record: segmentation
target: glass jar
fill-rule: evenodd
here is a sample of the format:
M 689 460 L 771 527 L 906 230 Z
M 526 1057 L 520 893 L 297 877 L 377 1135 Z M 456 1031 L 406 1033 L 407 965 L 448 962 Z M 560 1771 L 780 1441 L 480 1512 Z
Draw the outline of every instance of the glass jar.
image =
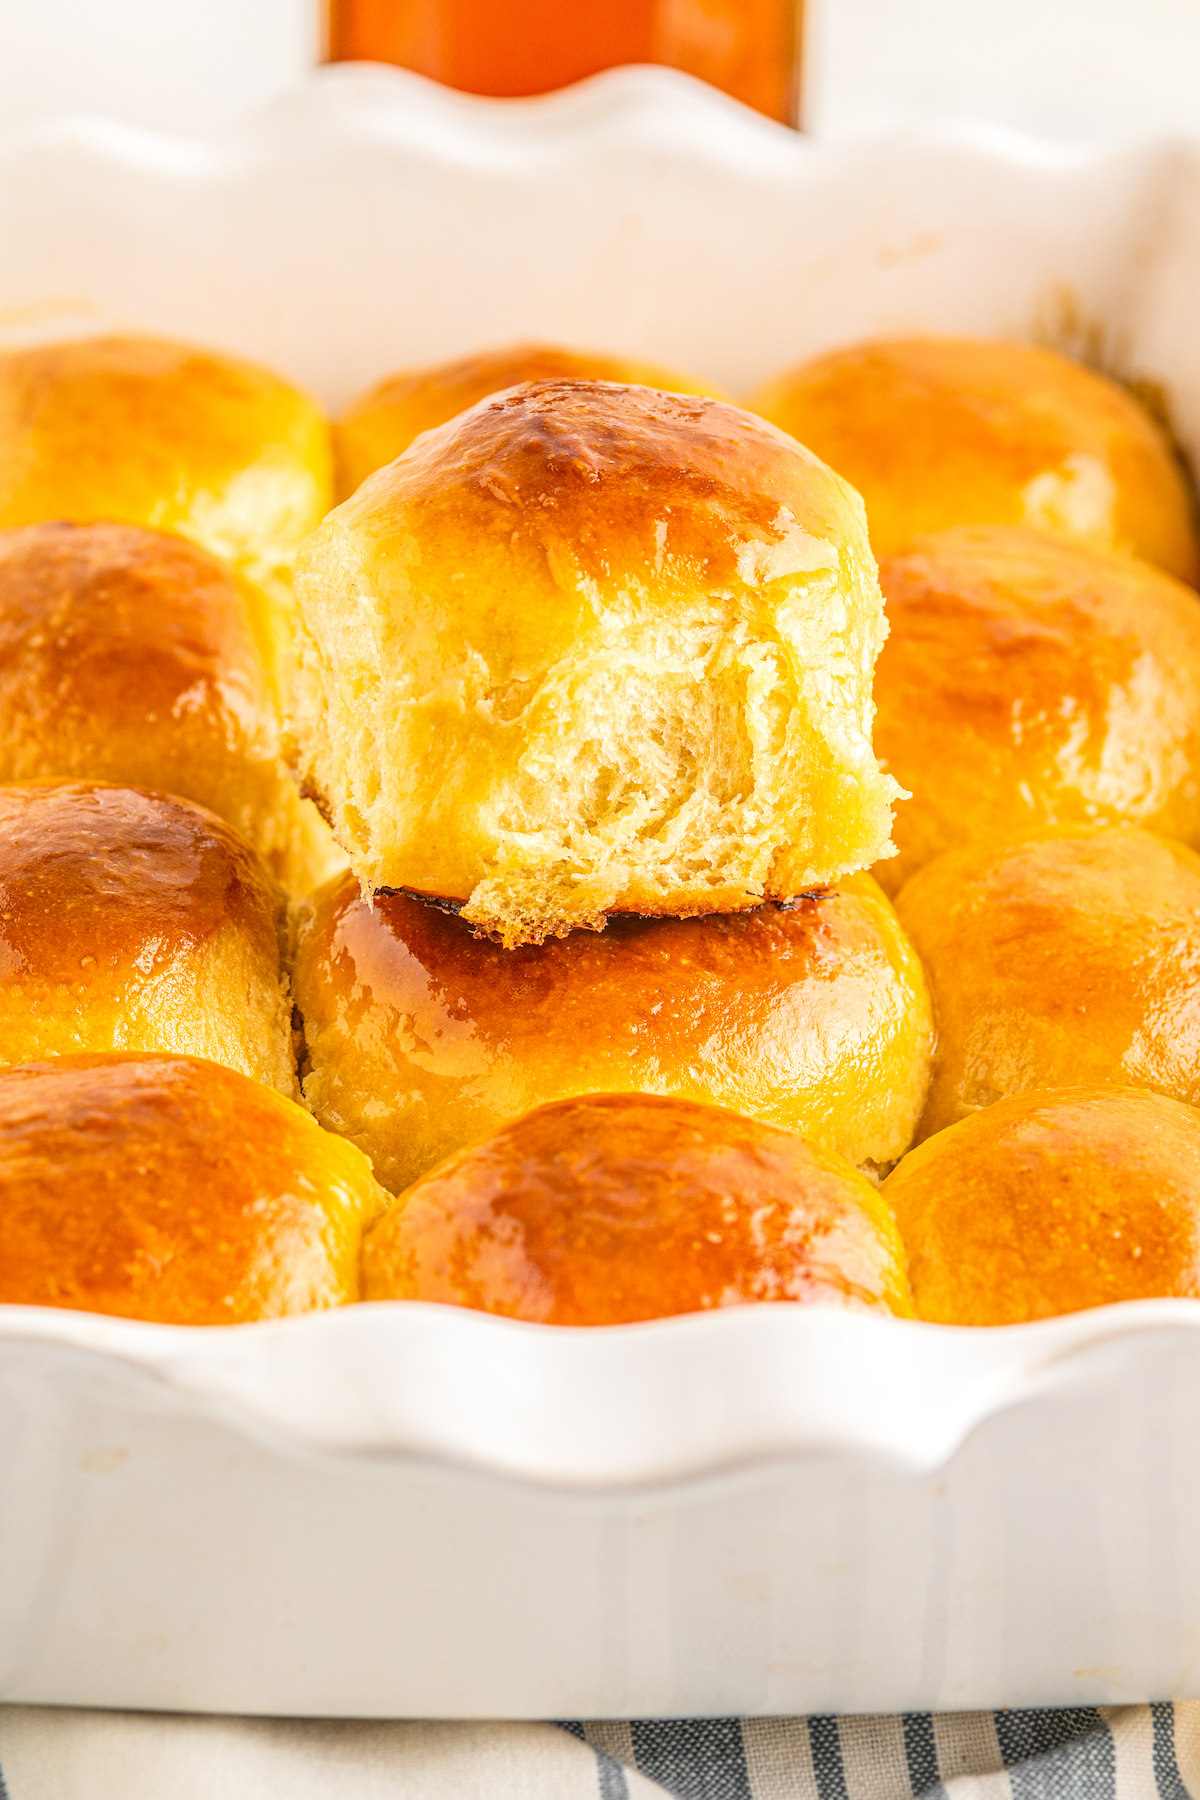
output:
M 328 0 L 327 60 L 384 61 L 406 67 L 464 92 L 497 96 L 523 96 L 549 92 L 607 68 L 632 63 L 662 63 L 699 77 L 770 117 L 792 125 L 798 123 L 800 12 L 804 0 L 506 0 Z

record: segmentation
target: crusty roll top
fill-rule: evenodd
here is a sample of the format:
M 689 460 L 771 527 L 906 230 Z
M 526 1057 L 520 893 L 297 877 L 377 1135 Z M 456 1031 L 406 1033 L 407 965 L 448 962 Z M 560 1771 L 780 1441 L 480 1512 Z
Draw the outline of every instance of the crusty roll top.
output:
M 401 470 L 382 471 L 368 498 L 377 502 L 391 492 L 412 507 L 417 529 L 433 521 L 464 534 L 479 530 L 502 542 L 514 532 L 545 554 L 560 546 L 608 590 L 623 574 L 685 587 L 698 576 L 753 588 L 793 567 L 829 566 L 838 538 L 855 512 L 853 499 L 837 479 L 805 480 L 804 474 L 821 466 L 767 423 L 727 403 L 610 382 L 544 380 L 501 393 L 455 420 L 450 431 L 427 438 Z M 368 529 L 387 531 L 386 511 Z M 802 548 L 797 534 L 810 533 L 818 540 Z M 796 563 L 806 547 L 809 561 Z
M 938 1133 L 904 1160 L 882 1188 L 904 1238 L 918 1316 L 939 1323 L 982 1326 L 1010 1324 L 1156 1296 L 1200 1297 L 1200 1115 L 1194 1107 L 1152 1092 L 1116 1085 L 1076 1085 L 1012 1096 Z
M 926 1137 L 1012 1093 L 1084 1082 L 1140 1085 L 1200 1105 L 1200 1063 L 1195 1022 L 1200 1019 L 1200 855 L 1183 844 L 1130 826 L 1094 829 L 1051 827 L 1017 843 L 983 844 L 944 853 L 924 866 L 897 896 L 897 911 L 924 964 L 930 984 L 938 1033 L 931 1086 L 919 1136 Z
M 364 1160 L 354 1148 L 324 1132 L 298 1107 L 254 1081 L 208 1062 L 168 1056 L 75 1056 L 0 1072 L 0 1303 L 62 1306 L 180 1324 L 230 1324 L 332 1306 L 359 1297 L 358 1254 L 361 1229 L 383 1203 Z
M 890 1214 L 867 1179 L 841 1160 L 793 1135 L 720 1109 L 675 1099 L 608 1092 L 539 1107 L 476 1146 L 463 1150 L 411 1188 L 370 1231 L 364 1247 L 364 1290 L 367 1299 L 410 1298 L 451 1303 L 564 1326 L 611 1324 L 754 1302 L 799 1301 L 859 1310 L 911 1313 L 901 1245 Z
M 268 583 L 287 571 L 298 542 L 317 524 L 330 502 L 331 475 L 328 427 L 312 400 L 291 385 L 249 362 L 150 336 L 116 335 L 38 346 L 0 355 L 0 527 L 48 519 L 117 520 L 176 532 Z
M 875 746 L 884 763 L 913 797 L 898 809 L 894 832 L 899 853 L 875 871 L 890 893 L 939 851 L 991 837 L 1019 837 L 1046 824 L 1096 824 L 1128 820 L 1194 843 L 1200 841 L 1200 609 L 1195 592 L 1155 567 L 1127 556 L 1103 553 L 1052 532 L 1019 526 L 971 526 L 933 533 L 879 564 L 891 631 L 877 663 Z
M 209 1057 L 292 1094 L 296 1087 L 291 1035 L 291 1006 L 283 964 L 286 935 L 286 898 L 251 847 L 214 814 L 171 795 L 94 783 L 44 784 L 0 789 L 0 1066 L 48 1055 L 121 1049 L 172 1050 Z
M 1186 476 L 1163 430 L 1134 395 L 1096 370 L 1037 345 L 1004 340 L 930 336 L 875 340 L 836 348 L 765 385 L 748 403 L 805 443 L 853 483 L 866 502 L 873 546 L 879 556 L 903 548 L 915 535 L 962 523 L 1018 523 L 1053 529 L 1101 548 L 1131 551 L 1194 583 L 1200 576 L 1200 557 Z
M 34 968 L 49 978 L 75 980 L 94 963 L 147 976 L 182 951 L 194 950 L 226 925 L 263 941 L 277 940 L 284 926 L 285 898 L 248 845 L 224 823 L 202 809 L 165 795 L 97 784 L 40 784 L 21 788 L 0 788 L 0 942 L 13 973 Z
M 338 866 L 327 833 L 310 806 L 302 801 L 280 757 L 280 710 L 269 607 L 262 594 L 208 554 L 180 538 L 126 523 L 74 524 L 59 520 L 0 532 L 0 782 L 49 777 L 109 780 L 178 793 L 212 809 L 248 836 L 286 885 L 304 892 Z
M 37 756 L 37 736 L 46 729 L 78 746 L 74 759 L 103 752 L 104 736 L 130 718 L 184 730 L 203 724 L 224 738 L 239 730 L 246 750 L 272 748 L 275 723 L 269 625 L 251 590 L 237 585 L 220 562 L 177 537 L 122 524 L 75 525 L 61 520 L 0 532 L 0 705 L 5 725 L 0 755 L 8 765 Z

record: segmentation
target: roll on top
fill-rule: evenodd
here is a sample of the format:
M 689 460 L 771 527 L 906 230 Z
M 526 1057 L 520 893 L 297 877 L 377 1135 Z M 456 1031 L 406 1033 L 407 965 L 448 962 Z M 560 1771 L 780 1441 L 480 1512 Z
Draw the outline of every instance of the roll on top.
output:
M 461 901 L 467 919 L 515 944 L 577 925 L 601 926 L 608 911 L 681 914 L 742 909 L 822 884 L 877 857 L 886 844 L 895 787 L 871 756 L 871 670 L 885 626 L 859 499 L 837 476 L 768 424 L 721 402 L 614 384 L 548 382 L 518 388 L 473 407 L 370 478 L 309 540 L 296 571 L 304 663 L 295 726 L 301 768 L 361 878 L 372 887 L 408 888 Z

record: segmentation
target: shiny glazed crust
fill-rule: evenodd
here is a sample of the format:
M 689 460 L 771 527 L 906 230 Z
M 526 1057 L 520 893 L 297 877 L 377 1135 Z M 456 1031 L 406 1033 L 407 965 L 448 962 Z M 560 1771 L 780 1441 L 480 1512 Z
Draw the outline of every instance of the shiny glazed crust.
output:
M 514 946 L 583 924 L 599 928 L 610 911 L 684 915 L 737 911 L 829 882 L 886 850 L 895 785 L 878 771 L 870 748 L 871 672 L 885 625 L 859 501 L 840 479 L 771 427 L 721 402 L 611 384 L 554 382 L 510 390 L 428 433 L 333 513 L 305 545 L 296 572 L 302 664 L 295 728 L 301 770 L 365 885 L 415 890 L 463 901 L 465 918 Z
M 1144 1086 L 1193 1104 L 1200 1103 L 1200 1055 L 1194 1022 L 1200 1017 L 1200 855 L 1181 844 L 1126 826 L 1107 829 L 1053 828 L 1015 845 L 973 847 L 938 856 L 906 884 L 895 905 L 928 975 L 938 1032 L 929 1096 L 918 1135 L 921 1139 L 1013 1093 L 1084 1083 Z
M 1141 561 L 1105 553 L 1030 527 L 977 526 L 951 529 L 919 540 L 906 552 L 882 559 L 879 572 L 891 631 L 876 666 L 874 744 L 881 761 L 913 797 L 898 805 L 892 833 L 900 853 L 874 870 L 889 894 L 940 851 L 989 837 L 1016 839 L 1047 824 L 1133 822 L 1192 843 L 1200 842 L 1200 608 L 1193 590 Z
M 350 496 L 369 475 L 401 455 L 421 432 L 440 426 L 486 397 L 525 382 L 567 379 L 600 380 L 647 386 L 677 393 L 729 398 L 720 388 L 643 361 L 592 352 L 578 352 L 541 344 L 522 344 L 482 353 L 427 368 L 400 371 L 381 380 L 352 402 L 334 426 L 336 487 L 339 500 Z
M 294 891 L 305 893 L 335 869 L 340 856 L 310 802 L 303 801 L 280 756 L 279 717 L 268 603 L 258 590 L 179 537 L 122 524 L 75 525 L 59 521 L 0 532 L 0 781 L 10 783 L 45 777 L 101 779 L 177 793 L 218 813 L 252 842 L 278 878 Z
M 933 1024 L 922 970 L 890 907 L 868 875 L 843 877 L 836 891 L 736 915 L 692 920 L 611 919 L 604 934 L 578 933 L 511 950 L 477 938 L 463 921 L 408 895 L 380 895 L 368 906 L 351 875 L 326 886 L 300 909 L 292 988 L 305 1024 L 305 1096 L 322 1123 L 347 1135 L 371 1156 L 380 1182 L 397 1192 L 450 1153 L 543 1102 L 594 1091 L 643 1091 L 708 1101 L 803 1135 L 863 1166 L 886 1167 L 908 1148 L 925 1099 Z
M 1200 1297 L 1200 1116 L 1193 1107 L 1135 1088 L 1083 1086 L 1017 1095 L 941 1132 L 907 1157 L 882 1187 L 904 1239 L 917 1315 L 938 1323 L 980 1326 L 1017 1323 L 1125 1301 L 1161 1296 Z
M 233 1324 L 342 1304 L 359 1298 L 359 1248 L 363 1225 L 376 1215 L 384 1199 L 358 1150 L 322 1130 L 302 1109 L 256 1082 L 205 1060 L 137 1054 L 71 1057 L 0 1071 L 0 1304 L 56 1306 L 187 1325 Z
M 34 347 L 0 354 L 0 528 L 56 519 L 118 521 L 178 533 L 277 593 L 300 541 L 318 524 L 331 502 L 331 457 L 327 422 L 313 401 L 299 390 L 251 363 L 187 345 L 143 336 L 105 336 Z
M 139 789 L 83 783 L 0 788 L 0 1068 L 47 1056 L 116 1050 L 168 1051 L 209 1058 L 298 1098 L 291 1035 L 291 1003 L 280 951 L 286 928 L 285 897 L 248 844 L 213 814 L 175 797 Z
M 461 1151 L 408 1190 L 366 1236 L 363 1261 L 364 1298 L 437 1300 L 534 1321 L 567 1325 L 612 1324 L 754 1302 L 786 1300 L 911 1315 L 902 1251 L 890 1214 L 868 1180 L 840 1159 L 792 1135 L 719 1109 L 679 1099 L 610 1093 L 559 1101 L 525 1115 L 478 1146 Z
M 904 549 L 914 536 L 961 523 L 1021 523 L 1057 529 L 1102 549 L 1129 550 L 1188 582 L 1200 579 L 1200 560 L 1187 481 L 1166 437 L 1140 402 L 1118 384 L 1070 359 L 1030 344 L 978 338 L 924 337 L 859 343 L 824 354 L 758 389 L 746 403 L 795 436 L 860 491 L 868 511 L 872 546 L 879 557 Z

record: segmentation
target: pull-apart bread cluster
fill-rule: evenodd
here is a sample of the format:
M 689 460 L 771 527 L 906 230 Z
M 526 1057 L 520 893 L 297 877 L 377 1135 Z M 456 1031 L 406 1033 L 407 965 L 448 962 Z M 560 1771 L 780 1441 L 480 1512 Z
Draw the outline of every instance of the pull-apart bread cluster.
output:
M 1199 570 L 1190 479 L 1170 441 L 1133 395 L 1102 376 L 1032 346 L 934 339 L 874 343 L 830 352 L 761 390 L 753 403 L 827 458 L 864 493 L 891 630 L 876 667 L 876 752 L 912 796 L 896 810 L 896 856 L 876 866 L 929 979 L 938 1036 L 918 1142 L 882 1184 L 905 1245 L 917 1316 L 949 1324 L 1003 1324 L 1155 1295 L 1200 1296 L 1200 811 L 1200 603 L 1192 586 Z
M 888 1169 L 910 1142 L 925 1099 L 932 1032 L 924 975 L 867 867 L 887 850 L 895 787 L 871 754 L 871 676 L 885 627 L 859 497 L 800 445 L 756 416 L 674 378 L 533 349 L 386 381 L 354 405 L 338 427 L 341 467 L 366 477 L 308 541 L 295 567 L 300 660 L 292 719 L 298 769 L 350 857 L 353 871 L 298 906 L 293 988 L 305 1028 L 304 1093 L 319 1118 L 370 1153 L 379 1179 L 401 1197 L 371 1241 L 369 1295 L 451 1300 L 532 1318 L 595 1324 L 771 1296 L 907 1310 L 907 1291 L 863 1170 Z M 525 1239 L 572 1244 L 566 1259 L 503 1274 L 492 1251 L 517 1222 Z M 485 1164 L 512 1195 L 489 1225 L 471 1209 Z M 644 1280 L 616 1298 L 617 1270 L 634 1242 L 653 1248 Z M 686 1272 L 677 1233 L 727 1246 Z M 589 1207 L 611 1225 L 572 1237 L 564 1221 Z M 416 1200 L 450 1155 L 435 1212 Z M 753 1221 L 778 1220 L 776 1251 Z M 386 442 L 396 460 L 367 474 Z M 494 1275 L 467 1281 L 469 1261 Z M 635 1131 L 655 1149 L 632 1154 Z
M 106 338 L 0 356 L 0 1299 L 189 1324 L 235 1323 L 363 1300 L 432 1300 L 551 1324 L 598 1325 L 768 1300 L 969 1324 L 1003 1324 L 1152 1294 L 1200 1295 L 1200 601 L 1189 479 L 1167 435 L 1130 391 L 1047 350 L 981 340 L 914 339 L 839 348 L 780 378 L 740 408 L 709 385 L 645 363 L 533 344 L 386 377 L 329 426 L 306 395 L 248 363 L 154 339 Z
M 290 561 L 331 501 L 329 427 L 300 391 L 245 362 L 155 340 L 125 337 L 84 341 L 0 355 L 0 1301 L 81 1308 L 188 1325 L 233 1323 L 338 1304 L 359 1297 L 359 1239 L 386 1202 L 361 1151 L 318 1126 L 300 1100 L 288 957 L 288 893 L 305 892 L 345 862 L 312 805 L 302 800 L 281 756 L 282 679 L 290 650 Z
M 476 1182 L 469 1146 L 500 1130 L 494 1164 L 542 1200 L 542 1281 L 562 1300 L 525 1305 L 516 1273 L 460 1292 L 439 1261 L 464 1219 L 422 1237 L 417 1206 L 375 1243 L 371 1295 L 418 1294 L 585 1324 L 769 1297 L 910 1311 L 900 1243 L 871 1183 L 911 1142 L 925 1101 L 932 1033 L 926 981 L 894 913 L 866 870 L 886 852 L 896 787 L 871 754 L 871 675 L 885 625 L 861 502 L 845 482 L 788 436 L 686 377 L 619 359 L 534 345 L 389 379 L 351 407 L 334 434 L 345 501 L 328 518 L 331 436 L 307 397 L 258 369 L 183 346 L 115 338 L 15 353 L 0 361 L 0 994 L 12 1282 L 4 1297 L 201 1322 L 253 1318 L 357 1297 L 358 1239 L 387 1201 L 368 1167 L 396 1192 L 466 1155 L 460 1194 Z M 617 1296 L 612 1282 L 634 1239 L 650 1247 L 644 1282 Z M 54 1192 L 83 1184 L 90 1206 L 59 1217 Z M 568 1225 L 597 1182 L 591 1236 Z M 283 766 L 284 747 L 341 850 Z M 319 1119 L 296 1131 L 298 1097 Z
M 0 781 L 50 777 L 99 778 L 165 789 L 207 805 L 249 837 L 284 883 L 301 893 L 345 863 L 318 814 L 299 796 L 281 757 L 282 680 L 290 653 L 290 570 L 295 551 L 331 504 L 329 428 L 307 395 L 250 364 L 155 339 L 113 336 L 0 354 Z

